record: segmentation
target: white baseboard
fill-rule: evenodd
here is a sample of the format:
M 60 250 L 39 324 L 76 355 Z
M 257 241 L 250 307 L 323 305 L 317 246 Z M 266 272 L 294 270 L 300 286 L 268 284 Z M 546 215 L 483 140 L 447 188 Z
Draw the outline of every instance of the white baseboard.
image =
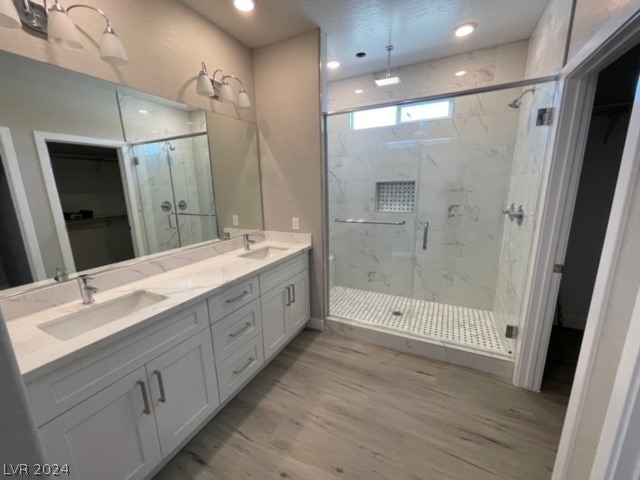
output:
M 325 321 L 322 319 L 310 318 L 306 325 L 309 329 L 324 331 L 324 329 Z

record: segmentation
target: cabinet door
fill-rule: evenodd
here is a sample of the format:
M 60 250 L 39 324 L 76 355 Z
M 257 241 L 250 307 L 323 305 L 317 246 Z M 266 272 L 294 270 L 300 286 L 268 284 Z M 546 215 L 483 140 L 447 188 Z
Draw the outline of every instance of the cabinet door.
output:
M 186 438 L 199 427 L 220 404 L 219 399 L 210 331 L 206 329 L 147 364 L 147 371 L 162 453 L 165 458 Z
M 278 351 L 281 346 L 285 344 L 288 338 L 287 318 L 289 306 L 288 291 L 288 282 L 287 282 L 277 286 L 277 287 L 261 296 L 261 306 L 262 312 L 264 357 L 266 362 Z
M 296 275 L 290 279 L 291 297 L 291 304 L 289 308 L 289 318 L 290 326 L 289 335 L 292 335 L 299 330 L 306 324 L 310 317 L 309 286 L 309 278 L 308 269 Z
M 152 408 L 150 402 L 145 367 L 141 367 L 40 428 L 41 438 L 49 463 L 69 464 L 70 478 L 78 480 L 133 480 L 145 478 L 161 460 L 161 452 Z

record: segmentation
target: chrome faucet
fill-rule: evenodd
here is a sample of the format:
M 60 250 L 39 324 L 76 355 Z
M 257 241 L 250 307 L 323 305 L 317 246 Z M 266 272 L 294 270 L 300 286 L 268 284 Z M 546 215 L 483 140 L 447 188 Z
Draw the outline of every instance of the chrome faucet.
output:
M 244 243 L 244 250 L 248 251 L 249 249 L 250 251 L 250 245 L 256 242 L 255 240 L 252 240 L 249 238 L 250 234 L 245 234 L 243 235 Z
M 93 286 L 89 285 L 89 281 L 94 278 L 87 275 L 80 275 L 78 278 L 78 282 L 80 289 L 82 301 L 83 304 L 91 304 L 95 302 L 94 295 L 98 290 L 98 288 Z

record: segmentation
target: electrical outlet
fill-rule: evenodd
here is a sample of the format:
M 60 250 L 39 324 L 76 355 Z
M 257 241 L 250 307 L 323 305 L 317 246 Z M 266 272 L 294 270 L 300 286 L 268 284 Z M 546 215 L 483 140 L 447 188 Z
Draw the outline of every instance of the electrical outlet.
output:
M 232 215 L 232 222 L 233 226 L 238 226 L 239 224 L 239 220 L 238 215 Z
M 292 226 L 293 230 L 299 230 L 299 218 L 297 217 L 293 217 L 292 220 Z

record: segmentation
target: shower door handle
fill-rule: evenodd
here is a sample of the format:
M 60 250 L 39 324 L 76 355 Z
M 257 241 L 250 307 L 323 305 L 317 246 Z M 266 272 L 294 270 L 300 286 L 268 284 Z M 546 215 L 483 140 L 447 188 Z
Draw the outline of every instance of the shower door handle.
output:
M 425 220 L 424 224 L 423 233 L 423 237 L 422 248 L 423 250 L 427 250 L 428 235 L 429 226 L 429 222 Z
M 175 229 L 178 227 L 174 227 L 171 220 L 173 213 L 169 213 L 168 216 L 168 221 L 170 230 L 171 229 Z

